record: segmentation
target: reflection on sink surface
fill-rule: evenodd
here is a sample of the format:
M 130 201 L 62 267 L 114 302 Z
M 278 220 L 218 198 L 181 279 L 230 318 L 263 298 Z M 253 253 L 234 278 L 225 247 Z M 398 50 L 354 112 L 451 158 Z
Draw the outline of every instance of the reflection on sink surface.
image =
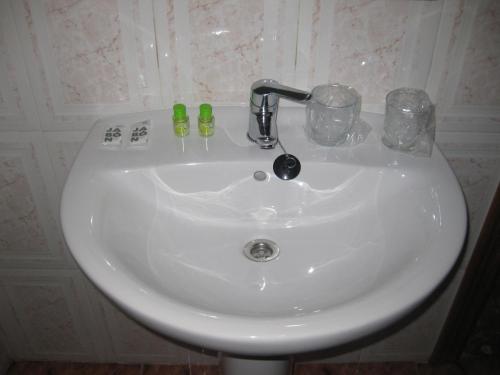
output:
M 425 210 L 421 206 L 419 196 L 426 193 L 418 184 L 419 176 L 414 177 L 415 191 L 393 191 L 401 176 L 391 170 L 385 179 L 382 171 L 373 168 L 348 171 L 333 177 L 330 189 L 315 188 L 301 179 L 284 182 L 273 176 L 266 181 L 256 181 L 252 175 L 256 167 L 262 171 L 265 167 L 252 163 L 219 163 L 211 165 L 175 166 L 102 176 L 102 184 L 109 187 L 99 204 L 101 213 L 95 225 L 101 232 L 100 237 L 107 245 L 107 259 L 111 263 L 134 275 L 147 275 L 147 284 L 159 293 L 219 313 L 225 312 L 253 316 L 291 316 L 318 311 L 356 297 L 383 283 L 390 272 L 387 267 L 403 268 L 417 261 L 418 248 L 428 247 L 429 238 L 440 231 L 438 204 L 427 193 Z M 255 265 L 243 256 L 242 250 L 246 241 L 257 237 L 270 238 L 280 245 L 281 251 L 279 261 L 264 265 Z M 403 248 L 391 262 L 383 262 L 388 243 Z M 340 286 L 336 292 L 318 290 L 320 284 Z M 225 172 L 216 182 L 205 183 L 207 175 L 215 177 L 221 168 Z M 145 249 L 144 257 L 135 260 L 137 249 Z M 401 220 L 399 210 L 404 207 L 408 218 Z M 317 167 L 305 164 L 304 171 L 314 171 Z M 385 207 L 393 205 L 399 209 L 385 212 Z M 123 258 L 124 252 L 128 247 L 130 254 Z M 123 224 L 121 217 L 131 218 Z M 421 234 L 412 229 L 422 227 Z M 236 178 L 232 183 L 228 176 Z M 396 243 L 402 237 L 404 242 Z
M 309 143 L 301 133 L 298 109 L 284 109 L 280 119 L 280 138 L 289 151 L 301 159 L 302 169 L 296 180 L 284 181 L 275 177 L 271 166 L 279 150 L 260 150 L 245 140 L 246 108 L 219 109 L 217 134 L 211 139 L 203 139 L 194 134 L 184 140 L 174 137 L 167 120 L 171 116 L 160 111 L 118 118 L 96 125 L 78 156 L 65 188 L 62 206 L 63 227 L 68 243 L 80 266 L 105 293 L 132 315 L 160 332 L 196 344 L 228 352 L 255 355 L 274 355 L 317 349 L 345 343 L 387 325 L 422 301 L 446 275 L 456 259 L 463 241 L 466 220 L 463 198 L 455 178 L 437 148 L 431 159 L 416 158 L 386 149 L 376 137 L 380 117 L 365 115 L 375 128 L 366 143 L 352 148 L 326 148 Z M 125 145 L 108 149 L 99 143 L 104 128 L 150 118 L 152 125 L 148 147 L 134 149 Z M 243 255 L 244 244 L 256 238 L 273 240 L 280 248 L 279 258 L 268 262 L 253 262 Z M 261 181 L 254 178 L 255 171 L 264 171 L 267 177 Z

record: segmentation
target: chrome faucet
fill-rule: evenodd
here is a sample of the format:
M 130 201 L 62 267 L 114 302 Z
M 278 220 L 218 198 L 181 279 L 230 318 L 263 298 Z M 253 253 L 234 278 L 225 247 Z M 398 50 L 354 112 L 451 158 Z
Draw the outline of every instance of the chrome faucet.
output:
M 277 81 L 270 79 L 263 79 L 255 82 L 251 86 L 249 126 L 247 136 L 250 140 L 256 143 L 263 149 L 271 149 L 275 147 L 278 141 L 278 134 L 276 121 L 278 111 L 279 97 L 302 103 L 309 101 L 311 98 L 311 94 L 305 91 L 299 90 L 279 84 Z

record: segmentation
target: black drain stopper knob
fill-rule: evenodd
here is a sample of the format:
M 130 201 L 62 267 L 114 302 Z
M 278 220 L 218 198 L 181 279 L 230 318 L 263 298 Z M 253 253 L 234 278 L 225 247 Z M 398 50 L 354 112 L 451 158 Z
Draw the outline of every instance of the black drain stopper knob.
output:
M 273 170 L 277 177 L 283 180 L 289 180 L 293 179 L 300 173 L 301 167 L 300 161 L 294 156 L 290 154 L 282 154 L 275 159 L 273 166 Z

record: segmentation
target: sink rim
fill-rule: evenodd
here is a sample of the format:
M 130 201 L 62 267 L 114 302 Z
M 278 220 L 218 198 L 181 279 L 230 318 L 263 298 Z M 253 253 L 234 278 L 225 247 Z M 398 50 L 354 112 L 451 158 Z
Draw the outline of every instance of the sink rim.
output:
M 132 315 L 160 331 L 189 342 L 195 341 L 200 345 L 227 352 L 252 355 L 276 355 L 300 352 L 307 346 L 307 351 L 321 348 L 362 336 L 368 332 L 384 326 L 411 310 L 426 298 L 446 276 L 454 263 L 444 265 L 434 270 L 434 274 L 440 276 L 417 278 L 421 285 L 419 293 L 414 293 L 412 297 L 401 295 L 388 301 L 382 297 L 392 290 L 384 288 L 361 299 L 337 308 L 333 311 L 328 310 L 314 315 L 313 321 L 307 321 L 308 317 L 274 318 L 255 318 L 226 315 L 218 313 L 219 319 L 214 319 L 205 311 L 196 311 L 191 308 L 186 311 L 185 306 L 177 301 L 169 301 L 153 298 L 148 299 L 145 293 L 138 290 L 124 290 L 123 285 L 131 282 L 125 275 L 115 274 L 116 278 L 110 278 L 108 272 L 96 258 L 86 258 L 85 244 L 77 240 L 79 236 L 75 228 L 70 225 L 71 220 L 69 192 L 76 175 L 81 167 L 80 163 L 75 163 L 63 193 L 61 208 L 62 226 L 68 245 L 81 268 L 104 293 Z M 465 205 L 461 191 L 455 178 L 452 178 L 450 191 L 454 192 L 458 205 L 456 209 L 458 222 L 453 226 L 457 234 L 451 247 L 456 251 L 450 251 L 449 258 L 456 259 L 464 241 L 466 224 Z M 438 165 L 439 169 L 446 168 L 452 173 L 446 161 L 436 146 L 432 157 Z M 167 310 L 178 317 L 180 322 L 167 322 L 161 318 L 161 311 Z M 365 311 L 370 308 L 371 315 L 370 320 L 352 316 L 354 308 Z M 325 324 L 333 319 L 337 322 L 334 331 L 325 329 Z M 380 298 L 384 309 L 377 307 L 376 298 Z M 138 308 L 138 306 L 152 305 L 148 309 Z M 387 314 L 388 307 L 392 305 L 391 314 Z

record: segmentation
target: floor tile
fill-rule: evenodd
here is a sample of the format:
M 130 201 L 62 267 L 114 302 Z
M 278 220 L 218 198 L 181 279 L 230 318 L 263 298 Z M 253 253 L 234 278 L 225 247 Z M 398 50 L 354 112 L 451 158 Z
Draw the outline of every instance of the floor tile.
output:
M 142 375 L 220 375 L 219 368 L 218 366 L 210 365 L 191 365 L 191 368 L 187 365 L 145 365 L 143 369 Z
M 141 375 L 141 365 L 131 365 L 109 364 L 71 364 L 66 366 L 65 366 L 59 371 L 55 371 L 50 375 Z
M 191 375 L 188 365 L 145 365 L 143 369 L 142 375 Z
M 357 364 L 334 364 L 314 363 L 312 364 L 296 364 L 295 368 L 294 375 L 355 375 Z
M 191 374 L 189 375 L 221 375 L 220 371 L 219 366 L 209 365 L 191 365 Z
M 49 362 L 20 362 L 14 364 L 9 370 L 7 374 L 10 375 L 141 375 L 141 365 L 100 364 L 71 363 Z
M 6 375 L 48 375 L 47 365 L 45 363 L 31 362 L 19 362 L 12 364 L 8 371 Z
M 327 363 L 296 363 L 294 375 L 496 375 L 500 374 L 499 360 L 488 363 L 478 362 L 463 364 L 459 366 L 451 364 L 445 365 L 432 365 L 408 363 L 367 363 L 349 364 Z M 11 366 L 7 375 L 221 375 L 218 366 L 212 365 L 163 365 L 144 365 L 142 372 L 140 365 L 99 364 L 44 362 L 18 362 Z
M 465 375 L 464 371 L 458 366 L 454 364 L 443 364 L 439 365 L 421 364 L 417 364 L 417 374 L 420 375 Z
M 500 358 L 486 358 L 470 359 L 461 361 L 461 365 L 466 375 L 496 375 L 500 374 Z
M 356 375 L 417 375 L 417 369 L 415 363 L 405 362 L 398 362 L 384 363 L 359 363 L 357 369 Z

